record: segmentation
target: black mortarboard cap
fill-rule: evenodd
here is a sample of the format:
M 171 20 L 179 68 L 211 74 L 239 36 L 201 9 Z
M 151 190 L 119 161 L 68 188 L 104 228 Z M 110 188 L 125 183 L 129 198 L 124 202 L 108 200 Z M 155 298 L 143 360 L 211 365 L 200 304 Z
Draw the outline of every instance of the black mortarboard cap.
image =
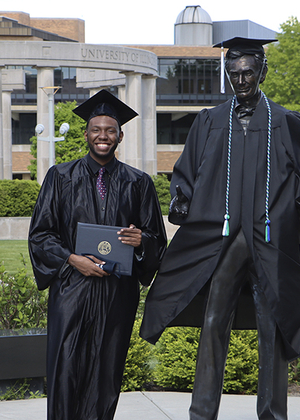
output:
M 106 90 L 101 90 L 96 94 L 91 97 L 86 101 L 74 109 L 73 112 L 88 122 L 92 118 L 96 116 L 105 115 L 109 116 L 117 120 L 120 125 L 121 126 L 132 119 L 138 115 L 135 111 L 108 91 Z
M 254 54 L 260 53 L 264 54 L 263 45 L 273 42 L 278 41 L 275 39 L 257 39 L 251 38 L 235 37 L 228 40 L 219 43 L 214 45 L 214 47 L 225 48 L 232 50 L 239 51 L 245 54 L 252 55 L 256 55 Z

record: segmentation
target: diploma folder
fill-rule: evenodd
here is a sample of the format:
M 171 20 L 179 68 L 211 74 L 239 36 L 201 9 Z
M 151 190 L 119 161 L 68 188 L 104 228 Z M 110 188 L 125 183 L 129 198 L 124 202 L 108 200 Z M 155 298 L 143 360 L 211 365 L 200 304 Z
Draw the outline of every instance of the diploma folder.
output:
M 92 255 L 103 261 L 116 263 L 115 273 L 128 276 L 131 276 L 132 272 L 133 257 L 134 247 L 130 245 L 124 244 L 118 239 L 119 235 L 116 233 L 121 230 L 122 227 L 83 223 L 78 222 L 77 229 L 76 244 L 75 253 L 79 255 Z

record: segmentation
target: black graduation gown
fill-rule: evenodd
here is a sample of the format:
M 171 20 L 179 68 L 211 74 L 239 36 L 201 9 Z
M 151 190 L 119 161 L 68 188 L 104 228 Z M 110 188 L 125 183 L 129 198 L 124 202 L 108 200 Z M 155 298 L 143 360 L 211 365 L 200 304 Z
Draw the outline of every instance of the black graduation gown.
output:
M 300 116 L 270 101 L 272 115 L 271 164 L 269 215 L 271 222 L 271 243 L 265 243 L 266 156 L 268 111 L 263 98 L 255 110 L 245 137 L 240 121 L 234 111 L 233 118 L 229 206 L 230 222 L 230 233 L 228 237 L 222 237 L 222 228 L 224 220 L 227 167 L 228 126 L 231 100 L 210 110 L 204 110 L 198 114 L 190 130 L 183 153 L 175 165 L 171 185 L 171 194 L 175 195 L 175 186 L 180 185 L 183 192 L 190 200 L 190 209 L 187 217 L 176 233 L 165 254 L 158 274 L 150 289 L 146 302 L 141 332 L 141 336 L 152 343 L 156 342 L 167 325 L 201 325 L 201 306 L 204 302 L 203 293 L 217 265 L 240 229 L 242 229 L 251 253 L 259 280 L 285 343 L 287 358 L 292 359 L 300 354 L 300 276 L 299 235 L 300 227 L 296 201 L 300 194 L 299 178 L 300 146 Z M 252 299 L 244 292 L 244 300 L 238 309 L 234 326 L 238 328 L 254 328 L 255 322 Z
M 156 271 L 166 243 L 164 226 L 154 186 L 150 176 L 117 160 L 115 170 L 110 174 L 110 181 L 105 224 L 126 227 L 132 223 L 142 230 L 142 240 L 144 255 L 143 261 L 134 260 L 132 277 L 86 277 L 72 267 L 64 265 L 68 258 L 75 250 L 76 227 L 78 222 L 93 223 L 100 224 L 100 210 L 101 200 L 96 189 L 96 176 L 92 173 L 86 158 L 54 166 L 48 172 L 44 181 L 33 213 L 29 235 L 29 251 L 38 288 L 43 289 L 50 285 L 48 311 L 48 351 L 47 364 L 48 420 L 112 420 L 116 407 L 122 379 L 122 375 L 139 296 L 138 281 L 148 286 Z

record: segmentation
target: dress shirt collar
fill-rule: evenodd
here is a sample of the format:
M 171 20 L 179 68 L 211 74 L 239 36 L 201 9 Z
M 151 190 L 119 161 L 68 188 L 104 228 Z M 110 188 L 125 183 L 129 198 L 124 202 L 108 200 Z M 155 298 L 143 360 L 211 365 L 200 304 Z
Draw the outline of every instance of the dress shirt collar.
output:
M 87 157 L 87 161 L 89 166 L 94 174 L 98 174 L 99 170 L 103 167 L 91 157 L 90 153 L 88 153 Z M 117 160 L 114 155 L 114 157 L 105 165 L 104 165 L 108 173 L 111 174 L 114 169 L 116 165 Z

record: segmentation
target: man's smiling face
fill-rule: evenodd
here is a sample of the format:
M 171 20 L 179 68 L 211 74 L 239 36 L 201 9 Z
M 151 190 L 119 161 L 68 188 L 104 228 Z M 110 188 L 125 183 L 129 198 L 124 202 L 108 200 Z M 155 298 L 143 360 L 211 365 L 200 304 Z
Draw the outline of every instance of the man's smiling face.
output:
M 89 122 L 86 130 L 84 135 L 89 147 L 91 156 L 99 163 L 103 166 L 111 160 L 118 145 L 123 139 L 123 132 L 120 130 L 118 122 L 113 118 L 105 115 L 101 115 L 92 118 Z

